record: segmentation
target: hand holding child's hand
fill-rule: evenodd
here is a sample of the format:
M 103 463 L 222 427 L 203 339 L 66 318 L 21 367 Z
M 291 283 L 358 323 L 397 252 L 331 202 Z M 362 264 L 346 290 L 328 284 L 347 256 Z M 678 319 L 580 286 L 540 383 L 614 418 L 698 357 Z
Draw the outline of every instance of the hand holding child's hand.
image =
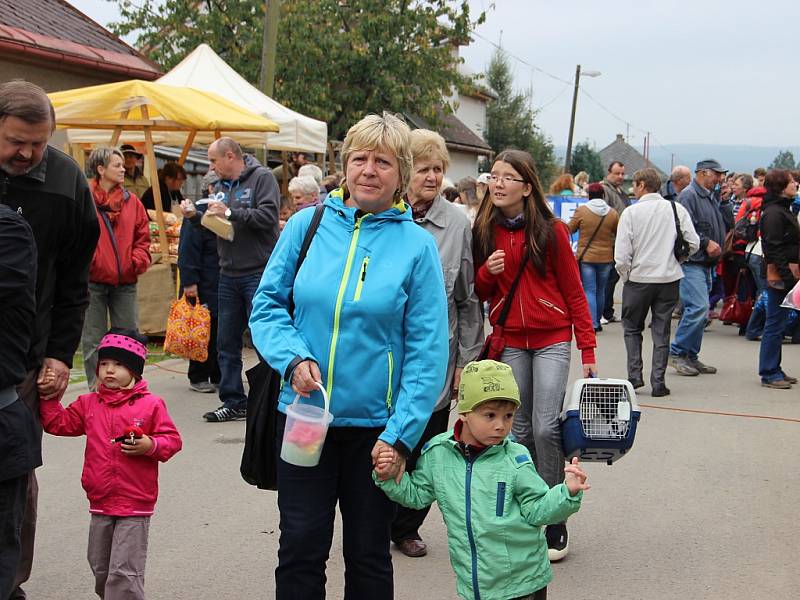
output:
M 49 367 L 45 367 L 39 378 L 37 382 L 38 387 L 40 392 L 45 388 L 49 388 L 55 381 L 55 372 Z
M 128 456 L 138 456 L 147 454 L 152 448 L 154 444 L 153 440 L 144 433 L 141 438 L 135 439 L 133 445 L 125 442 L 121 442 L 121 449 L 122 453 Z
M 376 473 L 381 480 L 386 480 L 394 477 L 396 483 L 399 483 L 405 470 L 406 458 L 391 446 L 382 440 L 378 440 L 373 448 L 371 454 Z
M 396 449 L 386 446 L 382 446 L 378 451 L 377 456 L 374 461 L 374 469 L 379 479 L 384 480 L 390 478 L 395 468 L 396 460 Z
M 579 491 L 585 491 L 590 489 L 591 487 L 586 481 L 588 477 L 586 473 L 579 467 L 579 461 L 577 457 L 574 457 L 569 465 L 565 466 L 565 478 L 564 482 L 571 496 L 575 496 Z

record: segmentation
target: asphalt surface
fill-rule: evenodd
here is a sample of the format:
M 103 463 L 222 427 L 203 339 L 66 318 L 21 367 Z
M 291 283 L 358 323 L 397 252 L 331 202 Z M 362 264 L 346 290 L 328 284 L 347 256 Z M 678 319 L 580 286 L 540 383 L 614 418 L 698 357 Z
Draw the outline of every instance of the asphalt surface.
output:
M 800 579 L 796 556 L 800 543 L 798 456 L 800 452 L 800 385 L 789 391 L 762 389 L 757 376 L 758 344 L 737 337 L 735 328 L 715 323 L 705 336 L 701 359 L 720 368 L 718 374 L 687 378 L 668 370 L 669 398 L 649 398 L 649 387 L 640 389 L 639 401 L 645 405 L 632 453 L 613 465 L 585 464 L 593 488 L 586 494 L 581 511 L 570 520 L 570 555 L 554 566 L 555 578 L 549 589 L 550 599 L 797 599 Z M 248 599 L 273 597 L 279 531 L 275 492 L 262 492 L 243 483 L 238 472 L 244 433 L 244 422 L 207 424 L 200 415 L 219 406 L 215 396 L 189 392 L 184 361 L 169 361 L 146 369 L 152 391 L 163 396 L 184 439 L 184 450 L 161 467 L 159 501 L 151 526 L 146 587 L 150 599 Z M 79 484 L 84 440 L 44 436 L 44 466 L 38 470 L 40 485 L 39 523 L 34 573 L 26 588 L 31 600 L 93 598 L 93 580 L 85 557 L 89 517 L 86 498 Z M 397 600 L 456 598 L 454 580 L 449 564 L 444 526 L 435 506 L 421 531 L 430 549 L 427 558 L 409 559 L 393 551 Z M 625 377 L 625 354 L 620 323 L 607 325 L 599 337 L 598 359 L 601 377 Z M 343 597 L 343 564 L 338 523 L 328 567 L 328 598 Z M 800 374 L 800 346 L 783 345 L 783 367 L 791 374 Z M 84 384 L 76 384 L 66 393 L 65 404 L 84 391 Z M 578 353 L 573 352 L 572 378 L 579 376 Z

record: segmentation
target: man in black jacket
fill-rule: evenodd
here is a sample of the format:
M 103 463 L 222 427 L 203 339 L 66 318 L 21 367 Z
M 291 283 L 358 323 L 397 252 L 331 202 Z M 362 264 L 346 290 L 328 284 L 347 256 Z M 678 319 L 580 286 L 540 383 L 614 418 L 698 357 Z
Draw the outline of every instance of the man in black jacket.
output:
M 35 315 L 31 342 L 26 361 L 27 374 L 17 389 L 38 422 L 38 394 L 53 396 L 63 393 L 68 384 L 72 358 L 80 340 L 85 311 L 88 304 L 88 271 L 99 233 L 94 203 L 86 179 L 78 166 L 70 157 L 47 144 L 55 125 L 54 109 L 43 89 L 20 79 L 0 84 L 0 201 L 25 218 L 33 232 L 38 254 L 35 266 L 37 270 Z M 25 598 L 25 594 L 18 586 L 29 578 L 32 563 L 38 489 L 33 471 L 31 470 L 25 520 L 22 533 L 22 553 L 12 599 Z M 53 381 L 46 385 L 41 384 L 47 368 L 55 374 Z
M 36 250 L 32 232 L 26 221 L 7 206 L 0 204 L 0 598 L 6 599 L 14 588 L 20 552 L 20 535 L 25 507 L 30 472 L 41 464 L 40 434 L 30 410 L 18 396 L 16 387 L 27 375 L 27 355 L 30 344 L 35 314 Z

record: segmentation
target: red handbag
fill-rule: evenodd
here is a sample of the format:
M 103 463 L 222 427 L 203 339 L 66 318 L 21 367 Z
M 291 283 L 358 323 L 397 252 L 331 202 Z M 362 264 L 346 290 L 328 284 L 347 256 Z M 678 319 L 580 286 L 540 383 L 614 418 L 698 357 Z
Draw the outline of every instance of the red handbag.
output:
M 723 306 L 720 312 L 719 320 L 725 323 L 735 323 L 742 326 L 746 326 L 749 321 L 752 312 L 754 301 L 749 288 L 744 297 L 740 300 L 740 282 L 742 274 L 748 270 L 743 269 L 738 272 L 733 294 L 725 298 L 723 302 Z
M 519 270 L 506 297 L 505 304 L 496 322 L 493 326 L 491 334 L 486 339 L 480 354 L 478 360 L 491 360 L 500 361 L 504 350 L 506 346 L 506 339 L 504 335 L 504 326 L 512 305 L 514 296 L 528 259 L 528 255 L 526 252 L 520 265 Z

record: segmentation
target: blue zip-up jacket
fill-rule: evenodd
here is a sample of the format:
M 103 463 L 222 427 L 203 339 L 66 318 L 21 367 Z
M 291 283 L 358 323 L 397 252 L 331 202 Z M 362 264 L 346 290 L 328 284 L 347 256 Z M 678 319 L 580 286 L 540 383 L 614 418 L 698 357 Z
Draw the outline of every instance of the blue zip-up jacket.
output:
M 306 208 L 289 219 L 267 265 L 254 298 L 250 324 L 254 344 L 266 361 L 289 381 L 293 368 L 307 358 L 318 363 L 331 402 L 332 426 L 386 427 L 379 438 L 407 455 L 416 446 L 442 389 L 448 360 L 447 306 L 441 265 L 434 237 L 415 224 L 410 211 L 402 202 L 375 216 L 344 205 L 341 188 L 327 196 L 323 218 L 300 271 L 296 272 L 298 254 L 315 209 Z M 280 395 L 279 410 L 284 412 L 295 396 L 288 382 Z M 288 299 L 294 283 L 294 319 L 288 312 Z M 315 393 L 311 398 L 321 405 L 321 394 Z
M 726 233 L 725 223 L 719 201 L 715 199 L 711 191 L 704 188 L 694 179 L 678 196 L 677 201 L 685 207 L 690 215 L 695 229 L 700 239 L 700 246 L 698 251 L 690 256 L 687 262 L 706 265 L 706 266 L 716 264 L 720 258 L 710 258 L 706 251 L 710 239 L 723 246 Z

